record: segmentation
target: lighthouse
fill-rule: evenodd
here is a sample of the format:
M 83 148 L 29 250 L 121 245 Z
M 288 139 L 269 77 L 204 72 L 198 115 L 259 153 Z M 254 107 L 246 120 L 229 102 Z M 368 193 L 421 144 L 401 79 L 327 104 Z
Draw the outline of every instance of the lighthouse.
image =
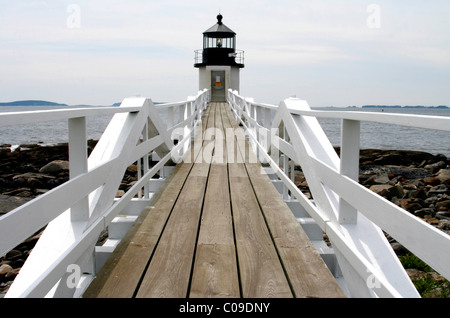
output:
M 199 91 L 205 88 L 210 89 L 211 95 L 211 101 L 223 102 L 226 101 L 226 92 L 230 89 L 239 91 L 240 69 L 244 67 L 244 52 L 241 50 L 236 50 L 236 33 L 229 28 L 222 22 L 223 17 L 220 13 L 217 17 L 217 23 L 203 33 L 203 49 L 195 51 L 195 62 L 194 66 L 199 69 Z

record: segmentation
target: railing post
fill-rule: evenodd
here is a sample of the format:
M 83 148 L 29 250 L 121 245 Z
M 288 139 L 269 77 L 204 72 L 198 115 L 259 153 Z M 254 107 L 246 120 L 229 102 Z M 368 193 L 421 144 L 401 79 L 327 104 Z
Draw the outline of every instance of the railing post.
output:
M 358 181 L 359 169 L 359 154 L 360 132 L 360 121 L 344 119 L 342 121 L 341 143 L 340 156 L 340 174 L 346 176 L 357 182 Z M 342 224 L 353 224 L 357 222 L 357 210 L 340 197 L 338 221 Z
M 149 165 L 149 155 L 150 154 L 146 153 L 143 158 L 143 174 L 145 175 L 150 168 Z M 143 137 L 143 142 L 147 141 L 149 136 L 149 127 L 148 120 L 147 120 L 144 126 Z M 149 199 L 150 185 L 150 181 L 149 181 L 145 183 L 144 188 L 144 199 Z
M 167 129 L 171 128 L 174 124 L 174 107 L 171 107 L 167 108 Z
M 70 177 L 72 179 L 84 173 L 88 172 L 87 138 L 86 119 L 85 117 L 80 117 L 76 118 L 68 118 L 69 142 L 69 155 Z M 71 221 L 87 221 L 89 218 L 89 204 L 88 197 L 85 197 L 73 206 L 71 208 Z
M 268 131 L 266 134 L 266 152 L 268 152 L 270 151 L 271 139 L 271 131 L 270 133 L 271 127 L 271 123 L 272 119 L 271 115 L 271 111 L 269 108 L 265 108 L 267 109 L 264 109 L 264 126 Z

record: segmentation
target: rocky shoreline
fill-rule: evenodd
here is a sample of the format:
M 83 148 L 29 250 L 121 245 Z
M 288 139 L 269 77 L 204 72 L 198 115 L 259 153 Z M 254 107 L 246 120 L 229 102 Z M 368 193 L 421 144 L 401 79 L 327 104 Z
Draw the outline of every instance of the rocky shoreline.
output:
M 364 149 L 360 151 L 359 183 L 447 234 L 450 235 L 450 159 L 443 155 L 435 155 L 424 152 L 414 151 L 385 150 L 373 149 Z M 429 268 L 425 271 L 413 267 L 405 269 L 413 282 L 418 282 L 416 286 L 426 280 L 433 282 L 434 286 L 424 292 L 421 296 L 428 297 L 450 297 L 450 283 L 443 277 Z M 401 258 L 411 258 L 411 253 L 386 233 L 387 238 L 395 252 Z M 307 183 L 300 168 L 296 172 L 295 183 L 307 197 L 311 197 Z M 335 151 L 339 154 L 340 150 L 337 146 Z
M 360 167 L 359 182 L 366 187 L 382 196 L 444 232 L 450 235 L 450 160 L 446 156 L 414 151 L 366 149 L 360 151 Z M 68 144 L 58 144 L 52 146 L 30 145 L 23 145 L 11 152 L 11 145 L 0 145 L 0 216 L 41 194 L 61 184 L 69 179 L 68 155 Z M 0 296 L 8 289 L 40 235 L 39 231 L 0 259 Z M 136 167 L 130 166 L 125 175 L 120 190 L 126 191 L 136 179 Z M 297 166 L 295 183 L 306 195 L 310 196 L 309 190 L 301 169 Z M 407 254 L 406 250 L 392 238 L 387 236 L 396 253 L 400 256 Z M 407 270 L 412 279 L 429 274 L 413 269 Z M 88 154 L 97 142 L 91 139 L 88 143 Z M 444 279 L 436 273 L 432 273 L 433 279 L 440 281 Z M 336 150 L 339 155 L 338 146 Z

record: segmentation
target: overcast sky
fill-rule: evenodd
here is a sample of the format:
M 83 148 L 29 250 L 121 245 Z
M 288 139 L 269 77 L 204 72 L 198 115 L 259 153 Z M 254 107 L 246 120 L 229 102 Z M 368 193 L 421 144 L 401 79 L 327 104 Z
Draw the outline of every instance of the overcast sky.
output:
M 202 32 L 216 23 L 216 15 L 220 12 L 223 16 L 223 23 L 237 33 L 237 48 L 245 51 L 245 68 L 241 70 L 241 95 L 252 97 L 259 102 L 277 104 L 283 99 L 293 95 L 306 100 L 313 107 L 377 104 L 392 105 L 450 105 L 450 0 L 390 0 L 371 1 L 359 0 L 338 1 L 334 0 L 251 0 L 202 1 L 146 0 L 55 0 L 43 1 L 21 0 L 0 0 L 0 102 L 30 99 L 39 99 L 70 104 L 110 105 L 130 96 L 139 95 L 166 102 L 184 100 L 198 91 L 198 69 L 194 68 L 194 51 L 202 47 Z

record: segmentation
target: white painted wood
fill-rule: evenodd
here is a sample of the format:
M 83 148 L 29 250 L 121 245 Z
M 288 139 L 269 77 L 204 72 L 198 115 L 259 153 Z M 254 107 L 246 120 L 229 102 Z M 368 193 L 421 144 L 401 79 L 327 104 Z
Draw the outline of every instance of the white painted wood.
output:
M 103 266 L 109 257 L 114 251 L 117 246 L 120 242 L 122 240 L 118 239 L 108 239 L 103 246 L 95 246 L 95 274 L 97 274 Z
M 338 172 L 327 167 L 322 163 L 315 161 L 312 168 L 317 169 L 319 178 L 331 186 L 337 193 L 358 210 L 392 236 L 409 250 L 415 254 L 429 265 L 446 277 L 450 277 L 450 260 L 448 255 L 442 251 L 450 251 L 450 239 L 448 235 L 389 201 L 377 195 L 373 192 L 347 177 L 341 177 Z
M 79 117 L 77 118 L 68 118 L 69 142 L 69 152 L 70 178 L 74 178 L 88 172 L 88 165 L 87 160 L 88 156 L 87 151 L 87 138 L 86 117 Z M 89 217 L 89 201 L 87 195 L 71 207 L 71 217 L 73 221 L 87 221 Z
M 140 107 L 90 107 L 88 108 L 76 108 L 47 110 L 16 112 L 6 112 L 0 113 L 0 126 L 18 125 L 31 123 L 53 121 L 74 118 L 94 116 L 113 115 L 117 113 L 139 112 Z
M 304 110 L 292 109 L 290 113 L 295 114 L 309 116 L 313 116 L 317 118 L 333 118 L 372 122 L 420 128 L 438 130 L 450 131 L 450 118 L 445 116 L 434 116 L 418 115 L 386 113 L 365 112 L 351 111 L 353 112 L 334 111 Z
M 111 239 L 122 239 L 128 231 L 137 218 L 137 216 L 116 216 L 109 225 L 108 228 L 108 237 Z
M 340 158 L 340 173 L 345 176 L 347 176 L 353 180 L 358 181 L 359 171 L 359 154 L 360 132 L 360 121 L 344 119 L 342 121 L 341 141 Z M 338 219 L 340 223 L 357 223 L 357 210 L 349 204 L 340 196 L 339 204 Z
M 114 164 L 113 160 L 94 169 L 87 174 L 81 175 L 48 192 L 2 216 L 0 219 L 0 255 L 5 255 L 8 251 L 22 242 L 27 238 L 50 222 L 52 220 L 68 209 L 82 198 L 101 185 L 103 177 L 112 171 Z

